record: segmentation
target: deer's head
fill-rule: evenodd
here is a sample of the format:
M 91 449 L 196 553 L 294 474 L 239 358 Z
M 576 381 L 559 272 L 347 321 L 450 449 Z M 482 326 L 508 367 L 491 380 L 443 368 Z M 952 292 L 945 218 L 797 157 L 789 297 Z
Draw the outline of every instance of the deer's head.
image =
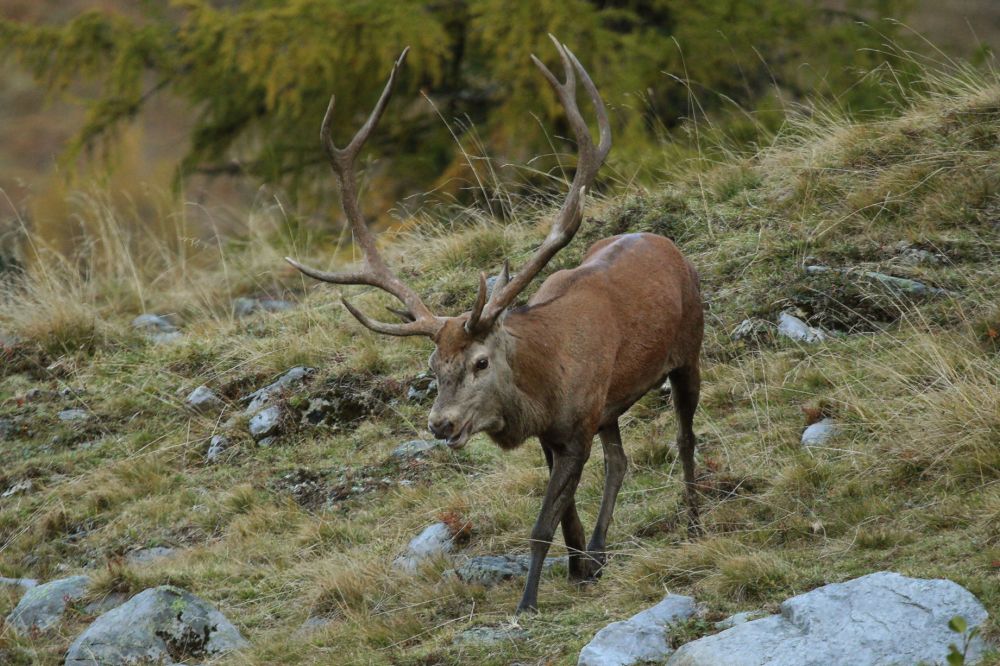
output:
M 330 127 L 335 99 L 331 98 L 321 128 L 321 141 L 341 185 L 342 204 L 356 241 L 366 255 L 363 267 L 356 271 L 330 273 L 313 269 L 286 257 L 288 262 L 310 277 L 337 284 L 371 285 L 392 294 L 405 308 L 390 310 L 403 321 L 393 324 L 372 319 L 342 297 L 343 304 L 359 322 L 373 331 L 394 336 L 429 336 L 436 346 L 429 363 L 439 382 L 438 396 L 431 411 L 428 424 L 431 431 L 454 448 L 463 447 L 471 435 L 480 432 L 496 433 L 504 428 L 505 401 L 515 381 L 509 360 L 514 341 L 503 332 L 502 315 L 552 257 L 574 237 L 581 221 L 585 190 L 592 182 L 611 147 L 611 134 L 605 106 L 592 80 L 569 49 L 550 36 L 562 59 L 566 80 L 563 84 L 533 55 L 532 59 L 554 90 L 564 108 L 578 145 L 579 158 L 574 179 L 548 236 L 516 276 L 511 279 L 506 261 L 490 292 L 485 273 L 480 274 L 478 294 L 472 310 L 456 317 L 435 316 L 412 289 L 403 283 L 384 263 L 358 205 L 354 162 L 359 151 L 378 122 L 389 101 L 399 69 L 409 50 L 405 49 L 395 63 L 385 87 L 371 115 L 346 147 L 338 148 L 332 141 Z M 600 134 L 600 143 L 596 146 L 576 104 L 576 78 L 578 74 L 596 110 Z

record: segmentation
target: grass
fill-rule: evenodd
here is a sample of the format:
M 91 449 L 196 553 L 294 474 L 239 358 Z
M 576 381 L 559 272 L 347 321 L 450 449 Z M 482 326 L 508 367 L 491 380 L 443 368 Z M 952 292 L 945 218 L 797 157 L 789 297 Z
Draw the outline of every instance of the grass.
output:
M 467 553 L 524 552 L 547 476 L 541 452 L 532 443 L 505 455 L 479 436 L 462 453 L 439 451 L 411 469 L 386 461 L 396 443 L 423 435 L 428 403 L 406 400 L 406 387 L 425 369 L 429 342 L 378 339 L 344 315 L 330 288 L 308 284 L 284 269 L 279 257 L 289 250 L 333 263 L 328 244 L 288 241 L 282 217 L 258 217 L 253 238 L 224 247 L 162 246 L 129 239 L 127 213 L 92 198 L 81 210 L 93 232 L 88 251 L 71 261 L 39 247 L 25 279 L 4 291 L 0 330 L 18 337 L 0 366 L 0 415 L 20 428 L 0 451 L 0 491 L 29 478 L 33 490 L 0 499 L 0 574 L 48 579 L 86 570 L 96 578 L 94 596 L 174 582 L 215 603 L 252 641 L 252 648 L 224 663 L 574 663 L 579 650 L 601 626 L 645 608 L 668 591 L 693 594 L 715 620 L 740 610 L 773 609 L 785 598 L 825 584 L 888 568 L 912 576 L 949 578 L 971 589 L 992 613 L 983 631 L 991 641 L 1000 638 L 1000 362 L 997 345 L 1000 233 L 1000 84 L 990 78 L 929 80 L 924 93 L 893 117 L 862 124 L 820 115 L 794 123 L 760 154 L 675 176 L 659 190 L 592 201 L 581 234 L 549 270 L 575 264 L 591 241 L 615 232 L 648 230 L 673 236 L 701 271 L 708 312 L 703 397 L 696 424 L 707 536 L 687 540 L 669 402 L 662 394 L 648 394 L 624 419 L 624 441 L 632 463 L 609 536 L 612 560 L 599 585 L 576 589 L 557 571 L 543 577 L 540 615 L 511 618 L 520 591 L 517 582 L 486 590 L 447 579 L 441 560 L 410 576 L 394 571 L 391 561 L 421 528 L 444 517 L 468 530 Z M 545 233 L 549 211 L 525 203 L 518 223 L 501 224 L 473 215 L 461 226 L 420 219 L 395 238 L 390 259 L 438 311 L 456 313 L 470 306 L 478 270 L 496 270 L 505 255 L 516 268 Z M 369 415 L 337 427 L 295 427 L 275 445 L 263 449 L 239 433 L 222 464 L 206 465 L 203 453 L 221 421 L 185 412 L 183 396 L 206 383 L 238 408 L 237 399 L 293 365 L 319 368 L 304 394 L 345 394 L 372 406 Z M 28 636 L 0 632 L 4 663 L 56 663 L 88 618 L 76 613 L 56 633 Z M 772 322 L 788 309 L 833 333 L 825 343 L 806 347 L 769 335 L 736 341 L 728 334 L 746 317 Z M 176 313 L 185 337 L 175 345 L 155 346 L 129 329 L 130 318 L 141 311 Z M 279 292 L 302 302 L 295 310 L 237 321 L 228 312 L 233 296 Z M 527 639 L 483 647 L 453 641 L 467 627 L 513 623 L 527 631 Z M 585 525 L 595 520 L 603 481 L 598 446 L 576 496 Z M 884 272 L 950 290 L 951 296 L 909 297 L 861 276 L 861 270 Z M 804 450 L 798 444 L 802 429 L 822 415 L 836 417 L 843 430 L 827 447 Z M 292 479 L 332 489 L 342 479 L 373 488 L 327 503 L 292 490 Z M 181 548 L 179 556 L 146 565 L 128 564 L 125 552 L 158 544 Z M 94 417 L 78 428 L 61 424 L 55 414 L 71 406 L 87 409 Z M 941 255 L 937 263 L 904 262 L 898 242 Z M 698 619 L 683 630 L 690 638 L 715 630 Z M 810 274 L 804 264 L 853 269 L 846 273 Z M 329 620 L 313 632 L 299 629 L 309 615 Z M 386 301 L 368 290 L 357 301 L 370 308 Z M 52 392 L 33 402 L 22 399 L 35 386 Z M 4 593 L 0 613 L 17 601 Z

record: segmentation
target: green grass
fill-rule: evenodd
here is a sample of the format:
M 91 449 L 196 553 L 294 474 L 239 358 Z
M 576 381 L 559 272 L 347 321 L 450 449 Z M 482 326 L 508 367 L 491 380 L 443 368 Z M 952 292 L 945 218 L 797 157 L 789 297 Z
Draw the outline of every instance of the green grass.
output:
M 428 341 L 379 339 L 343 313 L 331 288 L 306 283 L 285 269 L 265 235 L 220 255 L 225 262 L 166 254 L 150 264 L 120 247 L 118 265 L 84 273 L 54 260 L 34 265 L 26 289 L 6 293 L 0 328 L 23 338 L 0 366 L 0 415 L 29 429 L 0 448 L 0 490 L 30 478 L 33 490 L 0 500 L 0 574 L 48 579 L 87 570 L 97 579 L 96 595 L 174 582 L 215 603 L 251 640 L 253 648 L 226 663 L 570 663 L 598 628 L 646 607 L 668 591 L 693 594 L 715 620 L 737 610 L 770 609 L 792 594 L 878 570 L 955 580 L 977 594 L 992 614 L 983 631 L 994 642 L 1000 637 L 1000 360 L 997 346 L 1000 234 L 1000 85 L 951 79 L 928 82 L 928 92 L 894 118 L 864 125 L 832 120 L 801 121 L 760 154 L 674 178 L 659 191 L 593 201 L 579 236 L 549 270 L 575 264 L 591 241 L 615 232 L 648 230 L 672 236 L 701 271 L 708 312 L 702 405 L 696 420 L 707 536 L 691 543 L 686 536 L 672 412 L 662 395 L 648 394 L 624 419 L 624 441 L 632 462 L 608 537 L 614 557 L 599 584 L 577 589 L 557 571 L 543 578 L 540 615 L 511 619 L 520 584 L 482 590 L 443 578 L 444 561 L 407 576 L 392 570 L 392 560 L 422 527 L 445 516 L 472 524 L 468 553 L 524 552 L 546 479 L 544 459 L 534 443 L 504 455 L 480 436 L 459 454 L 440 450 L 411 470 L 386 461 L 398 442 L 422 436 L 428 404 L 406 401 L 406 386 L 427 367 Z M 238 434 L 224 464 L 207 465 L 203 453 L 219 422 L 185 412 L 182 397 L 204 383 L 232 401 L 299 363 L 319 368 L 306 393 L 339 390 L 363 394 L 377 405 L 372 416 L 339 428 L 297 428 L 267 449 Z M 528 208 L 521 223 L 419 224 L 392 244 L 391 260 L 438 311 L 455 314 L 470 306 L 478 270 L 496 270 L 504 255 L 517 267 L 545 233 L 549 212 Z M 835 333 L 827 343 L 805 347 L 769 336 L 734 342 L 729 334 L 745 317 L 773 320 L 788 309 Z M 10 663 L 55 663 L 88 618 L 74 615 L 53 635 L 0 634 L 0 654 Z M 332 488 L 346 471 L 393 481 L 327 506 L 296 500 L 286 478 L 315 479 Z M 128 329 L 129 319 L 140 310 L 180 312 L 186 336 L 176 346 L 153 346 Z M 950 290 L 955 296 L 907 298 L 855 273 L 811 275 L 805 264 L 885 272 Z M 233 295 L 279 290 L 303 301 L 294 311 L 235 321 L 226 312 Z M 480 647 L 452 642 L 464 628 L 513 622 L 528 632 L 528 640 Z M 816 414 L 832 415 L 845 427 L 827 449 L 801 450 L 799 435 Z M 576 495 L 585 525 L 596 519 L 602 480 L 599 446 Z M 178 546 L 180 556 L 141 567 L 122 563 L 125 551 L 156 545 Z M 944 256 L 938 264 L 906 264 L 895 248 L 899 240 Z M 95 417 L 82 428 L 60 425 L 55 414 L 68 407 L 86 407 Z M 31 387 L 86 389 L 75 397 L 20 401 Z M 308 635 L 296 630 L 313 613 L 331 621 Z M 715 630 L 700 619 L 682 632 L 691 638 Z M 367 291 L 357 301 L 370 307 L 387 301 Z M 7 613 L 17 599 L 4 591 L 0 612 Z M 301 253 L 322 256 L 323 248 L 306 246 Z

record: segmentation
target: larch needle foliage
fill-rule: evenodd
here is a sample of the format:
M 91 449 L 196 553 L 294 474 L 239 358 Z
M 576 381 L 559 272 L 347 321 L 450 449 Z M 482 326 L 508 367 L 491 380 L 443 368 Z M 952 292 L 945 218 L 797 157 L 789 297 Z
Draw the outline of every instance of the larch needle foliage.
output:
M 617 159 L 648 158 L 650 138 L 684 124 L 685 119 L 735 104 L 744 109 L 775 111 L 763 125 L 780 122 L 780 98 L 801 99 L 806 91 L 845 95 L 852 108 L 871 108 L 883 100 L 876 82 L 858 82 L 853 68 L 869 69 L 893 59 L 877 48 L 896 31 L 892 24 L 871 29 L 858 21 L 901 15 L 904 4 L 896 0 L 855 0 L 836 13 L 810 1 L 670 0 L 538 0 L 530 3 L 495 0 L 452 0 L 435 3 L 410 0 L 252 0 L 236 3 L 175 0 L 165 7 L 147 2 L 135 17 L 93 10 L 62 24 L 29 24 L 0 18 L 0 54 L 16 58 L 52 93 L 77 95 L 90 112 L 63 156 L 68 164 L 93 149 L 105 154 L 118 130 L 166 93 L 188 102 L 192 121 L 190 145 L 176 172 L 179 179 L 192 173 L 243 175 L 289 186 L 293 193 L 313 183 L 328 185 L 325 161 L 315 134 L 330 94 L 337 94 L 337 127 L 352 125 L 370 107 L 392 62 L 404 46 L 412 47 L 394 109 L 385 117 L 375 152 L 395 157 L 393 189 L 440 187 L 460 173 L 464 161 L 452 134 L 462 143 L 475 140 L 491 156 L 515 161 L 561 149 L 541 128 L 555 126 L 563 136 L 559 107 L 530 64 L 529 53 L 546 53 L 547 33 L 553 33 L 581 55 L 615 113 Z M 750 123 L 749 139 L 766 127 Z M 434 104 L 418 99 L 421 90 Z

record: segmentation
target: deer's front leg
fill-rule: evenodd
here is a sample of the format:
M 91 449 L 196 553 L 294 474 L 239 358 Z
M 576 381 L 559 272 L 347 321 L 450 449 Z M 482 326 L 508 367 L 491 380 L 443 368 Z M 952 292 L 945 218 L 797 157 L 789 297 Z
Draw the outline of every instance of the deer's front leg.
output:
M 586 455 L 578 453 L 574 455 L 564 452 L 552 451 L 552 467 L 541 510 L 531 533 L 531 562 L 522 598 L 517 608 L 518 612 L 537 609 L 537 592 L 543 564 L 557 526 L 572 501 L 586 461 Z

